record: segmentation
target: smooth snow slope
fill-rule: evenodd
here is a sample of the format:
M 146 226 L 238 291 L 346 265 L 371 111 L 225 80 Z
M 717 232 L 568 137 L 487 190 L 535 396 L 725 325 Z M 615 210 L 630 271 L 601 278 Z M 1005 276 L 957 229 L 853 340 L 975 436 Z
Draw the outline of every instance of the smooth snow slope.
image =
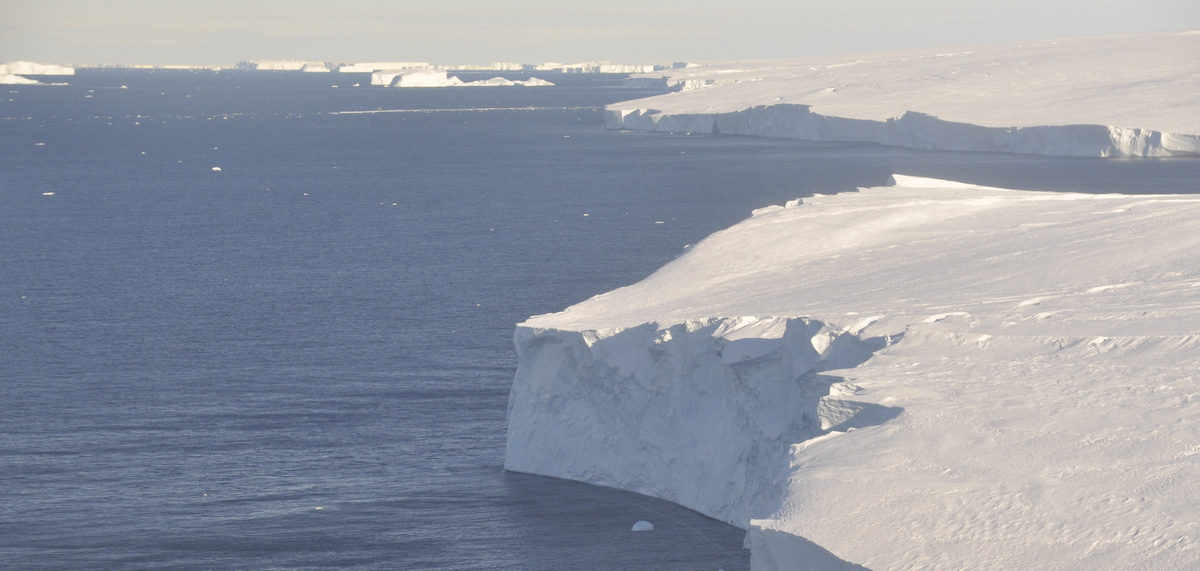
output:
M 863 141 L 919 148 L 1091 156 L 1157 156 L 1200 153 L 1200 31 L 1070 39 L 935 50 L 918 50 L 782 61 L 733 62 L 670 70 L 652 75 L 669 77 L 669 82 L 697 86 L 712 81 L 715 85 L 608 106 L 607 121 L 610 128 L 685 132 L 761 135 L 823 141 Z
M 709 237 L 640 283 L 594 297 L 559 313 L 537 316 L 518 326 L 515 338 L 520 359 L 511 397 L 507 469 L 575 479 L 659 496 L 750 530 L 754 569 L 845 569 L 852 563 L 875 569 L 1193 569 L 1200 565 L 1200 199 L 1194 195 L 1127 196 L 1016 191 L 897 176 L 897 185 L 805 200 L 759 210 L 748 220 Z

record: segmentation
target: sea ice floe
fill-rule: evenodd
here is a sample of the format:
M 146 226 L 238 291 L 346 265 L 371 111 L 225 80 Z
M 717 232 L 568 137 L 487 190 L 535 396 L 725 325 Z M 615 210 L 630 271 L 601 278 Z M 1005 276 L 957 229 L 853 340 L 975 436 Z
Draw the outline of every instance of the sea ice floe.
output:
M 654 526 L 650 522 L 642 520 L 635 523 L 632 527 L 631 531 L 639 532 L 644 531 L 654 531 Z

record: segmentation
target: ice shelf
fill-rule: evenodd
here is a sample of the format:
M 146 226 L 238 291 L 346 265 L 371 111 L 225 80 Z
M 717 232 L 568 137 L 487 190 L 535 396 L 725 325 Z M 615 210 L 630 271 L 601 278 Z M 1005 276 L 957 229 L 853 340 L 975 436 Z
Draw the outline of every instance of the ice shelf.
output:
M 630 78 L 630 84 L 676 86 L 683 91 L 607 106 L 606 121 L 609 128 L 673 132 L 733 134 L 804 139 L 814 141 L 857 141 L 924 149 L 1105 157 L 1195 155 L 1200 149 L 1200 31 L 1070 39 L 780 61 L 729 62 L 666 70 Z
M 514 333 L 519 362 L 510 398 L 506 469 L 584 481 L 663 498 L 746 529 L 755 571 L 793 569 L 1193 569 L 1200 565 L 1200 299 L 1200 195 L 1105 195 L 1019 191 L 896 175 L 895 185 L 800 200 L 758 210 L 751 218 L 705 239 L 641 282 L 523 322 Z

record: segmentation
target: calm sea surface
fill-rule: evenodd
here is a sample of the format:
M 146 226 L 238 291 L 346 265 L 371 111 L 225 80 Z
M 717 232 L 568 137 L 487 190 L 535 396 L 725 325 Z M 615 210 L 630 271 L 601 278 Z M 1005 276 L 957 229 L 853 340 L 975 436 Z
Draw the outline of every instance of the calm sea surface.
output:
M 870 145 L 819 145 L 764 139 L 611 132 L 603 129 L 602 105 L 654 93 L 619 88 L 615 77 L 550 75 L 554 88 L 402 89 L 351 87 L 366 75 L 118 71 L 82 71 L 65 86 L 0 86 L 0 567 L 27 569 L 727 569 L 748 569 L 741 531 L 670 504 L 623 492 L 502 471 L 507 395 L 516 362 L 511 340 L 513 324 L 645 277 L 698 239 L 747 217 L 752 209 L 802 196 L 881 184 L 893 172 L 1031 189 L 1144 192 L 1200 192 L 1200 161 L 1071 159 L 909 151 Z M 656 524 L 653 534 L 627 531 L 640 518 Z

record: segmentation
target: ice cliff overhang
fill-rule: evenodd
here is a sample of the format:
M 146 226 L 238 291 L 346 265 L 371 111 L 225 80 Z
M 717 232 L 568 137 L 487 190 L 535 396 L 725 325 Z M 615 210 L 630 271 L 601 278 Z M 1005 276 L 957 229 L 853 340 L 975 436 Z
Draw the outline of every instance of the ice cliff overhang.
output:
M 677 132 L 735 134 L 827 141 L 860 141 L 924 149 L 984 151 L 1075 156 L 1163 156 L 1200 154 L 1200 52 L 1200 30 L 979 46 L 950 50 L 919 50 L 803 60 L 716 63 L 703 66 L 668 70 L 633 79 L 686 87 L 686 91 L 610 105 L 606 110 L 609 128 Z

